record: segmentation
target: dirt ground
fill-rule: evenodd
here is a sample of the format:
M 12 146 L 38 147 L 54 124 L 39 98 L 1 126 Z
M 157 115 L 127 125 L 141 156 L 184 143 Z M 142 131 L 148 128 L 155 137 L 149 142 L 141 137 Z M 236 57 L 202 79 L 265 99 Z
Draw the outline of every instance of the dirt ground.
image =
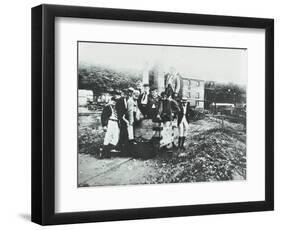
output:
M 135 184 L 175 183 L 184 182 L 224 181 L 229 180 L 241 180 L 246 179 L 246 135 L 242 125 L 224 121 L 223 126 L 220 120 L 207 117 L 205 119 L 190 123 L 189 132 L 185 144 L 186 150 L 183 151 L 174 149 L 161 151 L 159 155 L 151 159 L 144 160 L 127 157 L 123 157 L 113 156 L 109 159 L 99 159 L 93 154 L 90 153 L 96 149 L 90 148 L 80 148 L 79 159 L 78 186 L 120 185 Z M 86 134 L 82 134 L 84 138 L 89 138 Z

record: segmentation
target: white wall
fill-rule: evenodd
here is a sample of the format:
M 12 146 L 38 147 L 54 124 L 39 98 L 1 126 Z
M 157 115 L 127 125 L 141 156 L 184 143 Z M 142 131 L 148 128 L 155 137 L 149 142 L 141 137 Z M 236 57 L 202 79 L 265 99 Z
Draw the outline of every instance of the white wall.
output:
M 30 177 L 30 126 L 31 122 L 30 113 L 31 106 L 30 101 L 30 15 L 30 8 L 41 3 L 41 1 L 31 0 L 27 1 L 12 0 L 1 2 L 1 34 L 0 38 L 1 72 L 0 96 L 1 104 L 1 117 L 0 121 L 1 147 L 0 174 L 1 178 L 0 201 L 0 223 L 1 229 L 38 229 L 39 227 L 29 221 L 30 211 L 30 188 L 31 184 Z M 54 1 L 45 1 L 45 3 L 108 7 L 171 11 L 242 16 L 263 17 L 275 18 L 275 79 L 275 111 L 275 138 L 276 142 L 275 151 L 275 188 L 275 200 L 276 212 L 266 212 L 193 217 L 131 221 L 66 226 L 71 229 L 91 229 L 95 228 L 110 229 L 145 229 L 149 228 L 170 229 L 177 228 L 202 229 L 276 229 L 281 217 L 281 190 L 281 168 L 280 164 L 281 160 L 280 154 L 281 148 L 281 124 L 280 120 L 281 112 L 280 90 L 278 90 L 281 83 L 278 77 L 280 69 L 277 64 L 280 59 L 280 10 L 279 1 L 275 0 L 252 1 L 238 0 L 200 0 L 194 1 L 182 0 L 165 1 L 141 0 L 136 1 L 97 0 L 93 1 L 81 0 L 58 0 Z M 57 226 L 56 229 L 63 229 L 65 226 Z

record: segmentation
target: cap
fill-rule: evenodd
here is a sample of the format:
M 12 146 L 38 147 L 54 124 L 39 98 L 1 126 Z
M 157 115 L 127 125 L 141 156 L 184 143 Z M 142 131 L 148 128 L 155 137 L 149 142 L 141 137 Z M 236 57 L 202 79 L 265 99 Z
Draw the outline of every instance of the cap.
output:
M 133 92 L 134 92 L 134 88 L 130 87 L 129 86 L 128 91 Z

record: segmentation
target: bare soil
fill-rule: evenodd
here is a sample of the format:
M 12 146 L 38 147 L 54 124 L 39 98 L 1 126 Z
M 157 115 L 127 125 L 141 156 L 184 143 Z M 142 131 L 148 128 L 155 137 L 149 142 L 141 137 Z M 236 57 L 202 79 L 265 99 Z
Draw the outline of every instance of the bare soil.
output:
M 122 158 L 114 155 L 109 159 L 98 159 L 95 153 L 98 148 L 95 144 L 101 142 L 103 133 L 99 129 L 93 132 L 91 128 L 84 127 L 80 129 L 80 134 L 84 139 L 84 144 L 81 143 L 79 158 L 78 185 L 82 187 L 85 186 L 143 184 L 168 183 L 216 181 L 241 180 L 246 179 L 246 135 L 242 125 L 224 121 L 223 127 L 219 120 L 206 117 L 205 119 L 196 121 L 190 124 L 189 131 L 185 144 L 186 150 L 162 150 L 159 155 L 151 159 L 144 160 L 127 157 Z M 91 140 L 91 146 L 86 140 Z M 92 135 L 99 135 L 93 138 Z M 85 120 L 89 123 L 89 118 Z M 79 122 L 83 122 L 82 118 Z

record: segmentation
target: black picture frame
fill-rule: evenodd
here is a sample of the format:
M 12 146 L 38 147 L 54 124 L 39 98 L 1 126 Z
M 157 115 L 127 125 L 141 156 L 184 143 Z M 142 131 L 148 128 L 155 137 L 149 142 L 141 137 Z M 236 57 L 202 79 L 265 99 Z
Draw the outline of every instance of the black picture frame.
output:
M 185 216 L 260 211 L 274 210 L 274 19 L 269 19 L 194 14 L 117 9 L 85 7 L 54 5 L 41 5 L 32 8 L 32 207 L 31 211 L 33 222 L 43 225 L 63 224 L 108 221 Z M 55 17 L 63 17 L 97 19 L 119 20 L 145 22 L 202 25 L 265 29 L 265 104 L 265 140 L 265 201 L 211 204 L 132 209 L 63 213 L 55 213 L 55 105 L 55 31 Z

